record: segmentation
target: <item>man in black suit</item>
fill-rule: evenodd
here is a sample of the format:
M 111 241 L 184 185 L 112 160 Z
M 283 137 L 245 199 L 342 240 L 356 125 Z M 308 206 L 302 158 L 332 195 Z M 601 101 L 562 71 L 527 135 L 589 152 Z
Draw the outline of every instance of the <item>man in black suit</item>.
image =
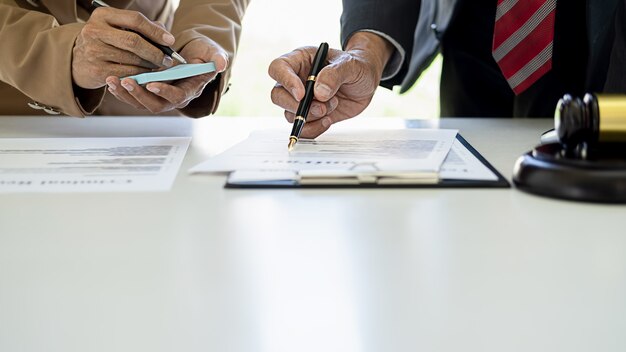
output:
M 558 99 L 566 93 L 581 95 L 585 92 L 626 92 L 624 28 L 624 9 L 626 0 L 353 0 L 343 0 L 342 29 L 343 51 L 330 50 L 329 65 L 319 74 L 315 90 L 315 98 L 303 136 L 314 137 L 324 132 L 334 123 L 358 115 L 369 103 L 378 84 L 388 88 L 400 84 L 402 93 L 409 89 L 439 51 L 444 55 L 441 85 L 441 116 L 485 117 L 532 116 L 552 117 Z M 545 72 L 527 73 L 535 78 L 521 89 L 514 87 L 515 76 L 507 78 L 495 46 L 498 33 L 494 36 L 495 20 L 502 21 L 512 8 L 526 8 L 532 29 L 549 22 L 550 30 L 541 29 L 537 32 L 550 32 L 549 64 Z M 300 48 L 277 59 L 270 66 L 270 75 L 278 82 L 272 92 L 272 102 L 285 109 L 285 117 L 292 122 L 298 102 L 305 95 L 302 79 L 307 77 L 315 47 Z M 519 20 L 520 14 L 508 14 L 512 22 Z M 538 19 L 532 19 L 538 14 L 544 14 Z M 540 66 L 529 62 L 528 67 Z

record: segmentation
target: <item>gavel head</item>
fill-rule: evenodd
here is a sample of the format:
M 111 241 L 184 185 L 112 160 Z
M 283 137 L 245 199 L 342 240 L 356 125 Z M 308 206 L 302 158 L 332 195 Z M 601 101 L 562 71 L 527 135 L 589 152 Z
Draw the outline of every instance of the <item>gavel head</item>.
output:
M 555 113 L 555 130 L 560 142 L 566 147 L 573 148 L 583 143 L 592 144 L 598 142 L 599 115 L 598 100 L 594 94 L 586 94 L 584 98 L 582 99 L 566 94 L 558 103 Z
M 626 143 L 626 95 L 608 94 L 586 94 L 583 99 L 573 97 L 567 94 L 559 101 L 555 114 L 555 130 L 560 142 L 568 149 L 582 144 L 593 145 L 599 143 Z

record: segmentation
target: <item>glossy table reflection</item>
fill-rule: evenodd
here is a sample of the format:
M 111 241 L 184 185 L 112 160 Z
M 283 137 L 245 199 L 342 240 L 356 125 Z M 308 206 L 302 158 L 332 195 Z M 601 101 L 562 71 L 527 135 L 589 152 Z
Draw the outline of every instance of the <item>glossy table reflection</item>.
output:
M 172 191 L 160 193 L 63 194 L 0 194 L 0 351 L 151 351 L 257 351 L 261 352 L 324 351 L 410 352 L 419 351 L 626 351 L 626 252 L 626 207 L 583 204 L 540 198 L 511 189 L 507 190 L 225 190 L 223 176 L 189 176 L 185 170 L 244 138 L 251 129 L 278 127 L 289 133 L 289 126 L 280 118 L 99 118 L 1 117 L 0 137 L 170 136 L 193 135 L 194 139 Z M 550 120 L 444 119 L 440 126 L 459 129 L 465 138 L 509 179 L 516 158 L 537 143 L 539 134 L 550 127 Z M 337 128 L 436 126 L 438 122 L 363 118 L 340 124 Z

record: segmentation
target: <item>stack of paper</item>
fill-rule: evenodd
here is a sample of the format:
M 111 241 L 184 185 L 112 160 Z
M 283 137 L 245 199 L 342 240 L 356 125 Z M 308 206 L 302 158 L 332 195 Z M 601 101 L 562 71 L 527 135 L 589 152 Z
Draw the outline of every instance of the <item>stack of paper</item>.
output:
M 292 181 L 302 185 L 313 184 L 395 184 L 438 183 L 442 165 L 453 145 L 457 134 L 456 130 L 401 129 L 403 130 L 366 130 L 325 134 L 314 140 L 300 140 L 293 151 L 289 152 L 287 148 L 288 137 L 284 131 L 263 131 L 255 132 L 247 139 L 221 154 L 191 169 L 191 173 L 230 173 L 229 182 L 238 184 L 280 181 Z
M 0 193 L 43 192 L 107 192 L 166 191 L 170 189 L 175 179 L 191 139 L 190 137 L 136 137 L 132 138 L 0 138 Z

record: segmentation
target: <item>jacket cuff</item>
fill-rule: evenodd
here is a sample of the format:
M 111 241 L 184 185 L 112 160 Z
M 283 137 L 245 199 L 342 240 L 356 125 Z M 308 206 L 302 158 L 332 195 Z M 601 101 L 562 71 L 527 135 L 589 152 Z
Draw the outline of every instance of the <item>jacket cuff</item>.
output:
M 383 38 L 393 45 L 395 49 L 391 57 L 385 67 L 383 71 L 381 81 L 389 80 L 395 77 L 400 71 L 405 61 L 406 53 L 403 47 L 393 38 L 384 33 L 374 30 L 368 29 L 364 29 L 360 32 L 367 32 L 375 34 Z M 345 49 L 350 38 L 349 36 L 341 46 Z
M 43 59 L 48 62 L 44 66 L 56 68 L 49 72 L 53 72 L 46 82 L 37 81 L 36 84 L 45 84 L 47 88 L 40 97 L 31 96 L 31 98 L 44 105 L 49 106 L 66 115 L 79 117 L 83 117 L 92 113 L 100 104 L 104 96 L 105 92 L 104 88 L 95 90 L 84 91 L 76 94 L 80 88 L 74 85 L 72 75 L 72 60 L 74 44 L 77 37 L 84 24 L 75 23 L 57 27 L 51 30 L 50 36 L 56 40 L 42 40 L 38 46 L 49 46 L 42 49 Z
M 421 6 L 421 1 L 391 0 L 382 1 L 374 0 L 343 0 L 344 9 L 341 18 L 341 42 L 344 47 L 350 37 L 355 33 L 361 31 L 368 31 L 380 34 L 394 45 L 396 51 L 389 62 L 394 66 L 386 66 L 384 74 L 384 78 L 381 82 L 381 87 L 390 88 L 401 83 L 408 69 L 408 64 L 413 48 L 414 35 Z
M 194 99 L 185 107 L 178 110 L 186 116 L 194 118 L 199 118 L 214 114 L 217 110 L 222 94 L 225 93 L 225 80 L 222 73 L 219 73 L 213 81 L 209 82 L 205 87 L 200 96 Z

